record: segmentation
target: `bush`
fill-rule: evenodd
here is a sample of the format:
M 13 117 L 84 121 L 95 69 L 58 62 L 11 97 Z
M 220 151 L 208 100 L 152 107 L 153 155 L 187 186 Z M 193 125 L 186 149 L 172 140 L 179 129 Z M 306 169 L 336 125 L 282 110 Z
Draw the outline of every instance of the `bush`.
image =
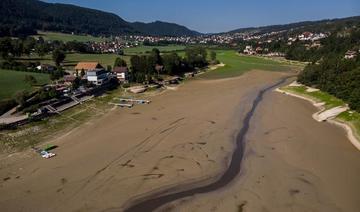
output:
M 23 113 L 33 113 L 37 111 L 39 109 L 39 105 L 37 104 L 33 105 L 32 105 L 28 107 L 23 110 Z
M 129 88 L 130 86 L 130 84 L 129 83 L 125 83 L 121 86 L 124 88 Z

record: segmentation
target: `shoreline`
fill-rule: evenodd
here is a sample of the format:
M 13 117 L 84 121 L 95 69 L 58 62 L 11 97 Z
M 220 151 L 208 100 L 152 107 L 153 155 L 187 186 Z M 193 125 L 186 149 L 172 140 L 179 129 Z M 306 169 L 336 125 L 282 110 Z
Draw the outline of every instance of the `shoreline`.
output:
M 355 131 L 351 126 L 351 124 L 344 121 L 342 121 L 336 118 L 337 114 L 335 117 L 330 117 L 324 120 L 321 120 L 318 115 L 326 111 L 333 109 L 334 108 L 331 108 L 327 110 L 326 109 L 320 101 L 320 103 L 316 101 L 312 98 L 297 94 L 287 91 L 280 89 L 282 88 L 278 88 L 274 90 L 274 91 L 290 96 L 302 99 L 309 102 L 315 107 L 320 110 L 312 115 L 313 119 L 314 119 L 319 122 L 324 121 L 338 126 L 344 129 L 346 133 L 348 139 L 355 148 L 360 151 L 360 141 L 355 134 L 357 132 L 353 132 Z

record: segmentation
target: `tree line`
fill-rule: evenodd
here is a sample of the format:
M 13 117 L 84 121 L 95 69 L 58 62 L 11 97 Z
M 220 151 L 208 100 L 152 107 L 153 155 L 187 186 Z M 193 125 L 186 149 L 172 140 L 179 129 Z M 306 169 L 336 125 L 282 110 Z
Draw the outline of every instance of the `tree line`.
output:
M 195 47 L 187 47 L 185 50 L 185 55 L 186 56 L 182 57 L 175 52 L 161 54 L 159 50 L 155 48 L 148 54 L 144 55 L 134 55 L 130 58 L 131 66 L 131 81 L 139 83 L 148 82 L 161 79 L 161 75 L 181 75 L 187 72 L 202 68 L 208 65 L 209 63 L 207 59 L 208 55 L 207 50 L 203 47 L 197 46 Z M 216 54 L 214 51 L 211 55 L 211 60 L 216 61 Z

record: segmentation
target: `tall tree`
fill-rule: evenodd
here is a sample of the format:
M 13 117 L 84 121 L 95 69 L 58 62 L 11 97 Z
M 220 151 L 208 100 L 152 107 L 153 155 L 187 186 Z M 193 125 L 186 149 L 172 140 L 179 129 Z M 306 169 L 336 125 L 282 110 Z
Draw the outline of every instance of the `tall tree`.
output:
M 179 54 L 174 53 L 170 53 L 163 56 L 163 61 L 164 69 L 166 73 L 166 74 L 173 75 L 178 74 L 181 68 L 181 58 L 177 55 Z
M 118 56 L 115 60 L 114 67 L 127 67 L 127 64 L 125 60 L 119 57 Z
M 200 46 L 195 46 L 197 47 L 187 47 L 185 50 L 185 56 L 188 63 L 195 68 L 199 68 L 203 67 L 207 65 L 207 59 L 206 61 L 207 56 L 207 52 L 205 48 Z
M 54 61 L 57 66 L 60 66 L 60 63 L 62 63 L 66 57 L 65 53 L 62 51 L 58 49 L 57 49 L 53 51 L 53 53 L 52 57 Z

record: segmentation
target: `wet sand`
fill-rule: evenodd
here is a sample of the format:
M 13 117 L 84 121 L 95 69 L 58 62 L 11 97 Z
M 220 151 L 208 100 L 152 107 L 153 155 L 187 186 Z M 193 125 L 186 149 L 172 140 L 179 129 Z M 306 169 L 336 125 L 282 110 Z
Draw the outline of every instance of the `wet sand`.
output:
M 238 130 L 255 97 L 261 89 L 276 82 L 286 74 L 272 72 L 252 71 L 238 78 L 212 81 L 196 80 L 187 83 L 176 91 L 169 91 L 153 98 L 153 104 L 138 106 L 132 109 L 116 109 L 98 120 L 95 120 L 54 141 L 60 147 L 54 151 L 59 155 L 52 160 L 45 160 L 32 153 L 13 156 L 19 158 L 13 162 L 1 161 L 0 178 L 0 208 L 4 211 L 84 211 L 121 210 L 133 200 L 152 192 L 201 180 L 205 183 L 220 175 L 228 165 Z M 360 159 L 359 154 L 346 139 L 345 133 L 342 129 L 327 123 L 318 123 L 310 117 L 315 110 L 309 103 L 279 94 L 270 92 L 259 106 L 251 122 L 246 141 L 245 157 L 240 175 L 229 185 L 219 191 L 188 198 L 177 202 L 176 211 L 238 211 L 240 206 L 246 211 L 335 211 L 356 211 L 360 204 L 359 193 Z

